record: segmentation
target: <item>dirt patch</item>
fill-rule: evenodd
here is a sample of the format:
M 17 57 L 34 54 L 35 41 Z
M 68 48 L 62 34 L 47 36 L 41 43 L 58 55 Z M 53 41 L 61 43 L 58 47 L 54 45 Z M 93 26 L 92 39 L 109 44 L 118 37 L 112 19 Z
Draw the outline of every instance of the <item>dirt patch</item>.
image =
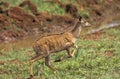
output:
M 75 18 L 79 17 L 78 16 L 78 10 L 77 6 L 72 4 L 73 3 L 69 3 L 65 4 L 58 0 L 53 0 L 52 2 L 57 4 L 62 8 L 66 11 L 65 12 Z
M 120 12 L 120 5 L 119 7 L 120 1 L 118 0 L 100 0 L 102 1 L 98 0 L 87 0 L 85 1 L 81 0 L 77 0 L 78 3 L 80 8 L 82 8 L 84 11 L 86 7 L 87 9 L 88 7 L 88 12 L 89 10 L 91 18 L 91 22 L 96 23 L 102 23 L 105 19 L 110 17 L 114 15 L 115 13 L 115 15 Z
M 23 33 L 17 32 L 13 30 L 4 30 L 6 31 L 1 31 L 0 34 L 0 40 L 3 41 L 7 40 L 11 41 L 17 39 L 21 37 L 23 37 L 27 34 Z
M 91 22 L 100 23 L 106 18 L 106 15 L 114 15 L 113 11 L 114 12 L 118 13 L 116 12 L 120 11 L 120 6 L 118 5 L 120 2 L 119 0 L 109 0 L 103 1 L 101 4 L 99 1 L 93 0 L 89 1 L 91 0 L 82 1 L 84 0 L 77 0 L 78 4 L 79 7 L 70 3 L 65 4 L 61 2 L 58 0 L 53 0 L 53 3 L 57 4 L 62 8 L 63 8 L 68 15 L 70 15 L 71 16 L 53 15 L 52 15 L 48 13 L 44 12 L 40 12 L 37 10 L 37 6 L 32 2 L 30 0 L 26 0 L 17 6 L 13 7 L 9 7 L 9 3 L 7 2 L 0 2 L 0 41 L 7 41 L 14 40 L 14 39 L 26 37 L 27 35 L 39 33 L 59 33 L 68 30 L 72 29 L 75 22 L 75 18 L 79 15 L 78 14 L 79 9 L 84 10 L 85 8 L 89 8 L 90 15 L 90 19 L 89 19 Z M 29 13 L 22 8 L 26 6 L 28 6 L 31 12 L 32 13 Z M 97 39 L 97 37 L 93 38 L 96 39 Z M 98 21 L 100 22 L 97 22 Z
M 0 30 L 2 30 L 6 28 L 6 27 L 10 25 L 10 19 L 3 14 L 0 14 Z
M 101 37 L 103 33 L 104 35 L 104 32 L 102 31 L 98 31 L 100 32 L 91 33 L 93 34 L 88 34 L 84 36 L 84 39 L 91 40 L 99 40 Z
M 24 36 L 29 35 L 31 34 L 44 32 L 49 33 L 61 32 L 65 30 L 65 29 L 69 29 L 69 26 L 71 29 L 71 25 L 75 24 L 74 23 L 74 19 L 72 17 L 57 15 L 52 15 L 48 13 L 44 12 L 38 12 L 37 10 L 37 6 L 29 0 L 27 0 L 23 2 L 18 6 L 14 7 L 11 7 L 4 12 L 3 11 L 0 15 L 0 30 L 1 32 L 0 37 L 0 41 L 8 41 L 13 40 L 20 37 L 26 37 Z M 31 13 L 29 13 L 22 8 L 23 7 L 25 6 L 28 6 L 31 11 Z
M 28 6 L 32 13 L 35 15 L 38 13 L 37 8 L 37 6 L 29 0 L 25 0 L 27 1 L 23 1 L 19 6 L 21 7 Z
M 26 12 L 20 7 L 13 7 L 9 9 L 8 12 L 8 16 L 14 20 L 14 23 L 17 27 L 27 30 L 31 25 L 36 23 L 37 22 L 38 22 L 37 18 L 33 15 L 29 14 Z
M 115 54 L 114 55 L 115 50 L 105 50 L 105 56 L 109 57 L 113 57 Z

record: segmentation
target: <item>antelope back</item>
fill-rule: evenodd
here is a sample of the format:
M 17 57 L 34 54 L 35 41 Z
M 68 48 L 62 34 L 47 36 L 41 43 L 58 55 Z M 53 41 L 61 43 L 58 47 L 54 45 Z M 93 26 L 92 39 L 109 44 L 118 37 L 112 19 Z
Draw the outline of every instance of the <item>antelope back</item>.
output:
M 75 43 L 75 39 L 73 35 L 72 36 L 71 32 L 66 32 L 64 33 L 51 35 L 43 37 L 42 37 L 34 43 L 33 48 L 37 55 L 38 54 L 47 54 L 53 52 L 57 52 L 65 49 L 69 47 Z

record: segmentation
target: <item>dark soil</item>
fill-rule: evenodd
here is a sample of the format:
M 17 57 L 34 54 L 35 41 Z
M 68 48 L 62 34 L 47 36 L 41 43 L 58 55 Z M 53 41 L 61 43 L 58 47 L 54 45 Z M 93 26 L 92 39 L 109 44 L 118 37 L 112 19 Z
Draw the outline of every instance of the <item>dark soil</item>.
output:
M 84 9 L 89 7 L 90 16 L 91 17 L 87 19 L 93 24 L 98 24 L 102 22 L 103 22 L 104 19 L 108 17 L 106 16 L 114 16 L 115 14 L 120 12 L 120 5 L 119 7 L 120 1 L 118 0 L 106 0 L 102 3 L 96 0 L 88 0 L 84 1 L 80 0 L 77 0 L 78 2 L 79 7 L 76 7 L 76 6 L 69 3 L 70 4 L 64 4 L 61 2 L 57 0 L 53 1 L 61 7 L 66 11 L 66 13 L 70 15 L 70 16 L 55 15 L 51 15 L 51 14 L 45 12 L 41 12 L 37 11 L 37 7 L 34 3 L 29 0 L 27 0 L 25 1 L 19 5 L 14 7 L 9 7 L 10 4 L 7 2 L 0 2 L 0 41 L 9 41 L 14 40 L 16 39 L 25 37 L 32 34 L 43 33 L 59 33 L 68 30 L 72 29 L 73 24 L 74 26 L 75 20 L 75 19 L 78 15 L 78 11 L 79 9 L 84 10 Z M 29 13 L 23 9 L 24 5 L 25 7 L 27 4 L 28 6 L 31 11 L 31 13 Z

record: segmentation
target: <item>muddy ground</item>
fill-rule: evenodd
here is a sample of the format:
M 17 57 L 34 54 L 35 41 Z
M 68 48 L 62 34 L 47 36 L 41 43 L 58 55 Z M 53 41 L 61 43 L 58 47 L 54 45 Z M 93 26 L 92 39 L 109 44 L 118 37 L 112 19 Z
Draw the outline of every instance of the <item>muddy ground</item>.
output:
M 120 1 L 118 0 L 104 0 L 103 3 L 98 2 L 100 1 L 92 0 L 87 0 L 83 2 L 81 1 L 83 0 L 77 0 L 77 2 L 79 6 L 77 6 L 70 4 L 65 4 L 56 0 L 53 0 L 53 3 L 57 4 L 66 11 L 66 15 L 52 15 L 46 12 L 39 12 L 37 9 L 37 5 L 32 2 L 28 0 L 26 0 L 17 6 L 13 7 L 9 7 L 10 4 L 7 2 L 0 2 L 0 41 L 8 41 L 15 40 L 21 38 L 23 38 L 32 34 L 36 34 L 41 33 L 41 35 L 44 33 L 57 33 L 64 32 L 64 31 L 72 29 L 73 24 L 74 25 L 76 17 L 78 16 L 78 12 L 79 10 L 83 10 L 89 7 L 89 9 L 90 17 L 84 17 L 93 25 L 91 26 L 96 26 L 101 24 L 102 23 L 107 19 L 105 18 L 109 18 L 110 16 L 114 16 L 120 13 Z M 28 6 L 31 11 L 31 13 L 29 13 L 22 8 L 26 5 L 28 5 Z

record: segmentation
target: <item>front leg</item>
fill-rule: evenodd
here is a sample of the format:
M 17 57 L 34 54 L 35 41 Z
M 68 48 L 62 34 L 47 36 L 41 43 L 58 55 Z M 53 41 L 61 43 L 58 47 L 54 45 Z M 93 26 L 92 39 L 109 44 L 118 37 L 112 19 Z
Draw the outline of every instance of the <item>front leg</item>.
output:
M 77 45 L 73 45 L 74 51 L 73 49 L 71 53 L 70 51 L 70 56 L 73 57 L 74 55 L 74 54 L 78 48 L 78 46 Z
M 64 60 L 68 58 L 71 58 L 72 56 L 69 49 L 68 48 L 66 49 L 68 56 L 64 56 L 60 58 L 55 60 L 54 62 L 59 62 Z
M 66 49 L 68 55 L 68 59 L 69 58 L 73 57 L 73 55 L 70 50 L 71 49 Z
M 68 47 L 66 50 L 68 54 L 68 56 L 65 56 L 61 58 L 54 61 L 55 62 L 59 62 L 65 60 L 65 59 L 73 57 L 75 52 L 76 52 L 76 51 L 78 47 L 77 45 L 75 45 L 71 46 L 75 49 L 72 50 L 72 53 Z

